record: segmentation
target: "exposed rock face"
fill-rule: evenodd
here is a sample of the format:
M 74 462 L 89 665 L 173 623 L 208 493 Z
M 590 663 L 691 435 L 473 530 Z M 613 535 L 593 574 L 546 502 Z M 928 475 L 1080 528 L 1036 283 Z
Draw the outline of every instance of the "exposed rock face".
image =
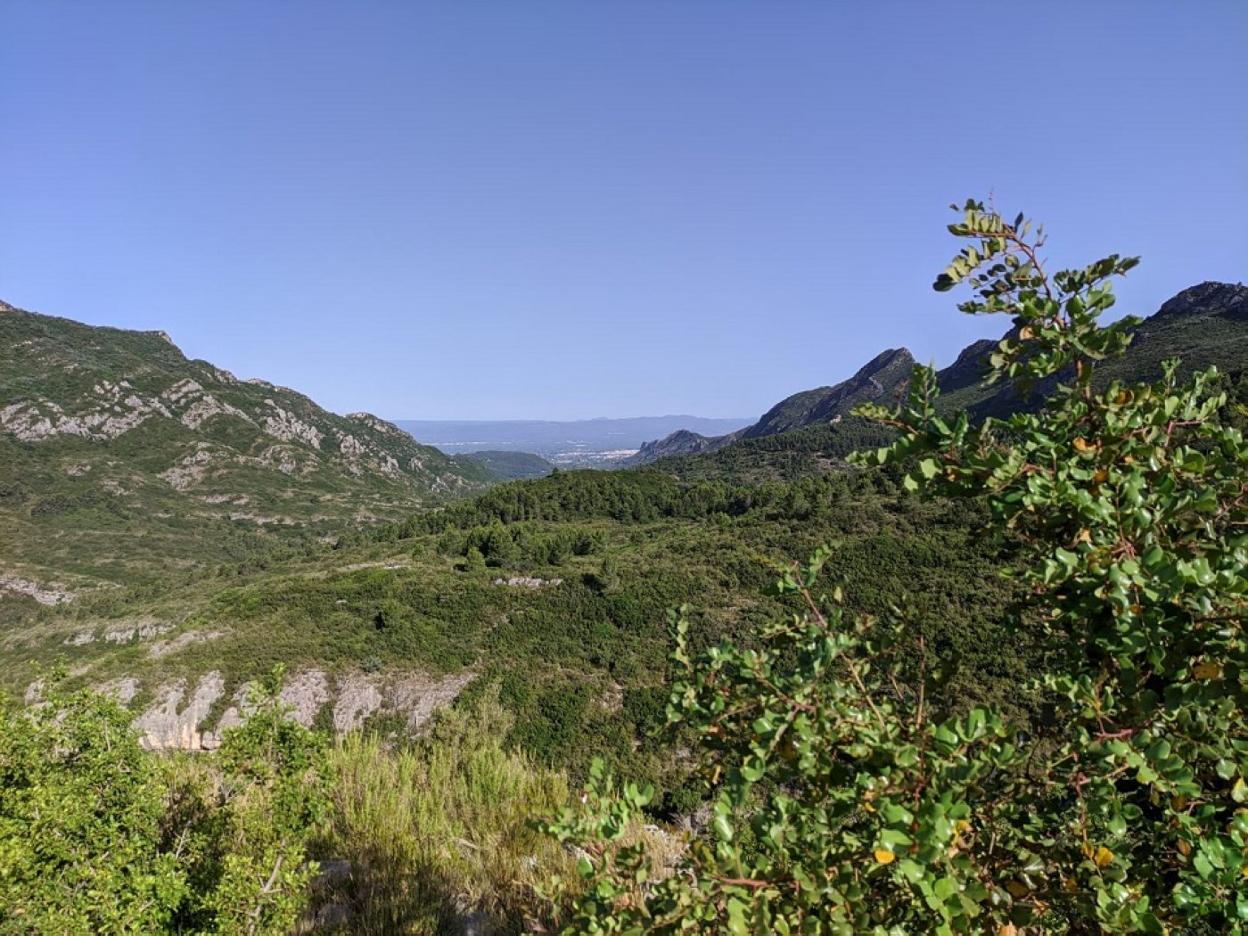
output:
M 314 426 L 300 419 L 293 413 L 284 409 L 271 399 L 266 399 L 265 403 L 275 411 L 264 419 L 264 428 L 267 433 L 282 441 L 298 440 L 319 451 L 324 434 Z
M 398 680 L 391 688 L 388 708 L 406 716 L 409 729 L 414 730 L 424 725 L 438 709 L 452 702 L 475 677 L 475 673 L 468 671 L 439 678 L 426 677 L 420 674 L 411 674 Z
M 323 498 L 338 510 L 324 519 L 353 517 L 359 512 L 351 499 L 363 496 L 374 509 L 406 514 L 430 493 L 450 493 L 483 485 L 483 475 L 416 441 L 395 426 L 367 413 L 344 417 L 328 412 L 298 393 L 264 382 L 245 382 L 206 362 L 187 359 L 165 334 L 97 327 L 20 310 L 0 304 L 0 435 L 35 446 L 22 451 L 18 469 L 42 470 L 48 462 L 65 477 L 82 479 L 79 490 L 88 496 L 102 488 L 141 507 L 147 481 L 159 481 L 164 495 L 212 484 L 215 492 L 247 493 L 268 501 L 256 515 L 285 523 L 287 511 L 278 503 L 312 504 Z M 200 500 L 197 515 L 226 513 L 205 511 Z M 141 434 L 141 445 L 126 437 Z
M 122 677 L 94 687 L 95 691 L 113 699 L 123 706 L 129 704 L 137 694 L 139 686 L 138 680 L 132 677 Z
M 1207 281 L 1182 291 L 1163 304 L 1155 318 L 1206 313 L 1214 313 L 1234 320 L 1248 321 L 1248 288 L 1241 283 L 1235 284 Z
M 517 576 L 519 577 L 497 578 L 492 583 L 497 586 L 503 586 L 536 589 L 547 587 L 555 587 L 561 584 L 563 580 L 559 578 L 545 579 L 534 577 Z
M 383 703 L 383 695 L 379 687 L 380 679 L 362 674 L 352 674 L 339 680 L 338 687 L 338 697 L 333 710 L 333 720 L 334 730 L 341 734 L 359 727 L 365 719 L 380 709 Z
M 201 727 L 207 718 L 213 705 L 223 695 L 224 679 L 219 671 L 211 671 L 200 678 L 185 704 L 183 700 L 188 690 L 187 680 L 181 680 L 165 687 L 157 693 L 158 701 L 135 720 L 134 726 L 140 733 L 140 744 L 150 749 L 175 749 L 198 750 L 204 747 Z
M 32 598 L 37 602 L 44 605 L 56 605 L 71 601 L 75 597 L 75 593 L 60 583 L 49 583 L 41 584 L 22 577 L 14 573 L 0 572 L 0 591 L 8 591 Z
M 108 628 L 98 635 L 94 629 L 77 632 L 64 639 L 63 643 L 68 646 L 82 646 L 91 644 L 99 640 L 109 643 L 122 645 L 137 641 L 151 640 L 171 630 L 173 625 L 154 620 L 149 619 Z
M 411 672 L 387 678 L 376 674 L 350 673 L 333 681 L 323 670 L 312 668 L 296 674 L 284 684 L 279 698 L 289 709 L 289 718 L 310 728 L 326 706 L 331 706 L 333 729 L 340 734 L 359 727 L 371 715 L 383 711 L 404 717 L 410 730 L 419 730 L 440 707 L 450 704 L 476 676 L 472 670 L 440 677 Z M 188 699 L 188 680 L 181 680 L 161 686 L 156 692 L 156 701 L 133 722 L 141 736 L 140 743 L 150 749 L 212 750 L 219 746 L 223 731 L 243 723 L 251 709 L 251 685 L 239 687 L 220 716 L 213 721 L 208 718 L 224 693 L 225 683 L 220 671 L 211 671 L 198 679 Z M 125 703 L 134 699 L 140 689 L 138 680 L 126 677 L 95 687 Z M 36 699 L 40 688 L 33 685 L 28 695 Z

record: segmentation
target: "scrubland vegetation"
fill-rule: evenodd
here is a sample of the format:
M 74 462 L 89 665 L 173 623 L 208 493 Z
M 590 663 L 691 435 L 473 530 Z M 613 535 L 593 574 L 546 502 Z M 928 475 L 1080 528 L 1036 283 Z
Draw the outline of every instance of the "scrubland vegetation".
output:
M 963 312 L 1009 315 L 1016 327 L 991 355 L 989 381 L 1042 391 L 1004 419 L 968 417 L 969 390 L 950 406 L 922 367 L 898 407 L 866 406 L 855 418 L 626 473 L 568 472 L 499 487 L 443 510 L 217 569 L 173 597 L 139 584 L 62 612 L 30 612 L 32 639 L 1 673 L 16 687 L 31 655 L 51 663 L 74 628 L 182 604 L 181 627 L 222 632 L 210 647 L 165 662 L 89 645 L 74 657 L 81 672 L 48 684 L 40 706 L 5 709 L 0 727 L 0 933 L 522 932 L 947 933 L 1240 933 L 1248 919 L 1248 748 L 1244 622 L 1248 609 L 1248 449 L 1242 440 L 1244 377 L 1194 371 L 1209 347 L 1197 345 L 1186 368 L 1122 363 L 1136 323 L 1100 321 L 1113 302 L 1108 282 L 1136 263 L 1119 257 L 1047 276 L 1037 262 L 1038 234 L 970 202 L 950 230 L 967 244 L 935 285 L 972 285 Z M 284 720 L 271 683 L 255 714 L 212 754 L 161 757 L 140 751 L 125 710 L 77 686 L 159 666 L 166 674 L 202 670 L 204 654 L 228 672 L 232 687 L 304 661 L 351 670 L 476 668 L 477 681 L 418 738 L 380 720 L 338 740 Z M 515 573 L 562 580 L 557 588 L 511 589 L 494 581 Z

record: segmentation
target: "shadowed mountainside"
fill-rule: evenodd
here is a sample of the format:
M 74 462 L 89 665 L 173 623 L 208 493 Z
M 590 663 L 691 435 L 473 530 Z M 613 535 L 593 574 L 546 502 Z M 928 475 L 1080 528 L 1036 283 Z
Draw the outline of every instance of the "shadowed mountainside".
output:
M 641 465 L 672 457 L 716 452 L 728 447 L 781 434 L 807 431 L 804 438 L 756 448 L 758 452 L 816 451 L 816 439 L 829 441 L 827 458 L 840 457 L 874 437 L 853 419 L 844 432 L 835 429 L 861 402 L 896 400 L 905 390 L 915 360 L 905 348 L 883 352 L 847 380 L 835 385 L 797 393 L 778 403 L 754 425 L 726 436 L 708 437 L 682 430 L 644 445 L 628 464 Z M 1178 356 L 1187 371 L 1215 365 L 1232 374 L 1239 374 L 1248 363 L 1248 286 L 1205 281 L 1178 293 L 1138 327 L 1132 345 L 1122 358 L 1105 362 L 1098 370 L 1099 381 L 1150 379 L 1160 374 L 1162 360 Z M 1012 388 L 982 386 L 987 356 L 998 346 L 996 341 L 984 339 L 965 347 L 952 364 L 938 372 L 942 411 L 968 410 L 973 417 L 1002 416 L 1042 400 L 1046 387 L 1038 387 L 1029 399 L 1020 399 Z M 836 440 L 852 443 L 853 447 L 835 444 Z

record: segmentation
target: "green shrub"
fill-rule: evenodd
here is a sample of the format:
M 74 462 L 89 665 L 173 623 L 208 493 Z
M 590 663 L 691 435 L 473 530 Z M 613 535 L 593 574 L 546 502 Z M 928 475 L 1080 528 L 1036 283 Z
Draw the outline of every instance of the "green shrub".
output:
M 306 850 L 321 821 L 325 801 L 322 742 L 288 718 L 277 698 L 280 671 L 256 700 L 256 710 L 243 725 L 228 731 L 216 757 L 163 759 L 141 750 L 128 713 L 111 699 L 86 691 L 68 694 L 51 687 L 41 704 L 24 710 L 0 709 L 0 932 L 18 934 L 219 934 L 223 936 L 277 936 L 290 933 L 305 907 L 312 869 Z
M 580 808 L 568 808 L 549 829 L 560 840 L 582 847 L 578 881 L 559 880 L 572 903 L 568 932 L 893 933 L 1242 932 L 1248 916 L 1248 651 L 1242 626 L 1248 615 L 1248 445 L 1227 418 L 1227 399 L 1212 371 L 1180 383 L 1174 362 L 1156 384 L 1093 383 L 1093 364 L 1125 350 L 1135 321 L 1097 324 L 1113 301 L 1108 281 L 1137 262 L 1116 256 L 1047 277 L 1037 256 L 1043 240 L 1020 215 L 1013 223 L 970 201 L 950 231 L 969 242 L 935 284 L 939 291 L 969 280 L 976 293 L 963 312 L 1011 314 L 1015 327 L 991 357 L 990 379 L 1052 388 L 1044 408 L 973 426 L 967 416 L 941 417 L 934 372 L 916 367 L 907 401 L 894 410 L 870 405 L 859 412 L 896 432 L 895 443 L 863 460 L 903 469 L 906 487 L 929 494 L 987 499 L 993 526 L 1019 539 L 1025 560 L 1020 576 L 1044 630 L 1047 662 L 1028 688 L 1054 710 L 1046 731 L 1032 733 L 985 706 L 945 715 L 933 706 L 943 669 L 903 616 L 872 617 L 845 612 L 841 587 L 823 602 L 812 591 L 831 550 L 781 578 L 777 591 L 802 598 L 807 612 L 766 630 L 755 648 L 725 643 L 695 655 L 688 620 L 675 621 L 677 680 L 668 708 L 669 722 L 695 732 L 714 815 L 707 841 L 695 842 L 675 874 L 662 876 L 624 834 L 651 792 L 628 784 L 619 795 L 599 768 Z
M 140 748 L 125 711 L 106 698 L 87 692 L 63 694 L 52 688 L 40 705 L 22 710 L 0 709 L 0 932 L 82 934 L 167 931 L 177 908 L 187 893 L 187 878 L 175 855 L 161 848 L 163 792 L 156 766 Z

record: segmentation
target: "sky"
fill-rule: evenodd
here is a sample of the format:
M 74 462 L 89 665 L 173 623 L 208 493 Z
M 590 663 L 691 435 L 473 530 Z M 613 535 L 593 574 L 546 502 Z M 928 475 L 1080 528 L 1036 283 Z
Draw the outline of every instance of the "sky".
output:
M 574 418 L 671 414 L 754 417 L 791 392 L 840 381 L 884 348 L 906 346 L 921 360 L 947 364 L 971 339 L 1001 335 L 1007 322 L 964 316 L 929 286 L 957 247 L 945 230 L 949 203 L 991 193 L 1005 214 L 1023 210 L 1046 223 L 1049 265 L 1081 265 L 1113 251 L 1144 258 L 1118 289 L 1120 311 L 1149 314 L 1178 290 L 1207 279 L 1242 281 L 1248 268 L 1248 2 L 882 3 L 600 0 L 596 2 L 114 2 L 0 1 L 0 298 L 22 308 L 118 327 L 166 330 L 189 356 L 301 390 L 334 411 L 368 410 L 388 418 Z

